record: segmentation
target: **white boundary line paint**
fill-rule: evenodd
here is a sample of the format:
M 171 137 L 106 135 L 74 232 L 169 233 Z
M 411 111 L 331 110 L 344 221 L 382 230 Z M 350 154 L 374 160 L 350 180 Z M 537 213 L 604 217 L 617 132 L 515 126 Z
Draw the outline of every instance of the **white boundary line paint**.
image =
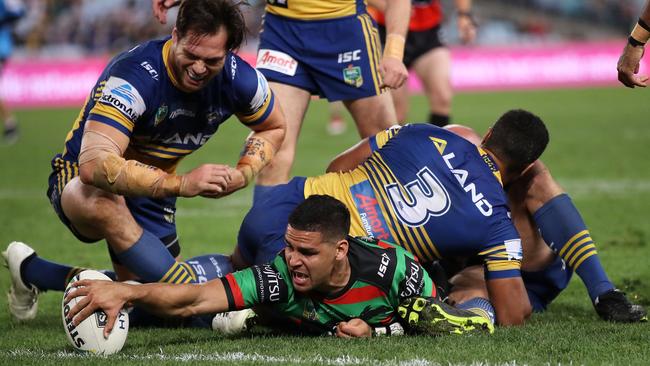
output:
M 210 362 L 253 362 L 259 364 L 314 364 L 338 366 L 359 366 L 363 365 L 378 366 L 443 366 L 439 362 L 422 359 L 399 360 L 395 359 L 383 360 L 356 357 L 347 355 L 342 355 L 336 358 L 324 357 L 320 355 L 305 358 L 300 357 L 271 356 L 255 353 L 251 354 L 240 352 L 210 353 L 190 354 L 186 353 L 178 354 L 166 354 L 162 353 L 139 355 L 128 355 L 120 354 L 108 356 L 95 356 L 78 352 L 61 351 L 55 352 L 48 352 L 26 349 L 17 349 L 0 353 L 0 357 L 19 358 L 25 357 L 51 360 L 55 359 L 64 360 L 76 359 L 83 360 L 90 360 L 95 357 L 105 358 L 117 361 L 171 361 L 177 363 Z M 475 361 L 468 364 L 459 364 L 457 365 L 486 366 L 491 365 L 487 362 Z M 510 366 L 517 366 L 517 361 L 502 362 L 493 365 Z M 450 363 L 443 364 L 449 366 L 455 365 Z

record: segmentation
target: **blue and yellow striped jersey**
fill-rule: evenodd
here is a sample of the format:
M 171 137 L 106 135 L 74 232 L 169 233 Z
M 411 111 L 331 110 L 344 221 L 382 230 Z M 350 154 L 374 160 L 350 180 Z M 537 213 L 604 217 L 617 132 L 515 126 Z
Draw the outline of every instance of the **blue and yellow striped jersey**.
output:
M 266 10 L 268 13 L 295 19 L 307 20 L 333 19 L 360 14 L 366 12 L 366 2 L 363 0 L 267 0 Z
M 249 126 L 264 122 L 271 112 L 274 102 L 272 93 L 264 76 L 233 53 L 228 53 L 223 70 L 211 80 L 207 86 L 195 93 L 185 93 L 175 87 L 176 82 L 167 59 L 171 38 L 146 42 L 113 58 L 100 76 L 66 138 L 64 152 L 53 159 L 53 165 L 61 165 L 63 161 L 77 163 L 85 123 L 89 120 L 97 121 L 114 127 L 129 137 L 130 142 L 124 156 L 172 172 L 182 158 L 201 147 L 231 115 L 235 114 L 245 124 Z
M 482 256 L 487 267 L 489 278 L 518 277 L 522 252 L 519 236 L 510 219 L 507 201 L 495 163 L 486 153 L 469 142 L 444 129 L 422 124 L 389 129 L 371 138 L 372 156 L 354 170 L 343 173 L 333 173 L 306 179 L 304 197 L 314 194 L 329 194 L 344 202 L 352 214 L 351 235 L 368 235 L 399 244 L 425 261 L 452 256 Z

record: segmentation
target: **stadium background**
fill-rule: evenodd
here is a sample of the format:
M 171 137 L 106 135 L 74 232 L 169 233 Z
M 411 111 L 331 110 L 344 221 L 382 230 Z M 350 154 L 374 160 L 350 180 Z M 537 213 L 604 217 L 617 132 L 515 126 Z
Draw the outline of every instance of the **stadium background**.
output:
M 650 163 L 645 156 L 650 139 L 648 90 L 627 90 L 616 82 L 615 62 L 644 1 L 586 0 L 476 0 L 473 9 L 480 26 L 476 44 L 470 47 L 458 47 L 450 1 L 443 2 L 451 15 L 443 28 L 453 54 L 453 83 L 460 93 L 454 101 L 453 120 L 483 130 L 507 108 L 528 108 L 541 116 L 549 125 L 552 142 L 543 158 L 583 212 L 610 277 L 636 301 L 650 306 L 649 230 L 647 208 L 650 203 Z M 169 34 L 170 27 L 158 24 L 151 16 L 150 1 L 102 0 L 25 0 L 29 13 L 15 26 L 17 49 L 0 79 L 0 93 L 16 110 L 21 130 L 20 140 L 12 146 L 0 145 L 0 246 L 17 239 L 28 243 L 46 258 L 102 269 L 110 265 L 104 244 L 83 246 L 59 223 L 44 195 L 51 156 L 62 149 L 63 140 L 94 81 L 110 56 L 143 40 Z M 527 327 L 498 330 L 494 336 L 449 337 L 434 339 L 421 337 L 346 341 L 334 339 L 303 339 L 263 335 L 229 339 L 204 330 L 132 330 L 124 350 L 114 358 L 93 360 L 97 364 L 124 362 L 140 364 L 193 362 L 263 364 L 305 364 L 368 365 L 413 364 L 646 364 L 650 357 L 648 324 L 626 325 L 608 324 L 598 319 L 578 278 L 543 315 L 535 315 Z M 0 364 L 52 364 L 88 362 L 67 345 L 60 321 L 61 293 L 42 294 L 38 319 L 26 324 L 14 323 L 5 311 L 0 311 Z M 180 200 L 177 219 L 185 258 L 209 252 L 227 252 L 233 248 L 237 228 L 251 201 L 250 189 L 221 200 Z M 331 157 L 358 140 L 353 128 L 341 136 L 328 137 L 325 132 L 329 112 L 324 101 L 312 102 L 300 140 L 294 174 L 303 175 L 320 174 Z M 232 120 L 203 149 L 182 162 L 181 172 L 202 162 L 234 163 L 247 130 Z M 245 9 L 250 30 L 241 54 L 253 61 L 263 4 L 258 0 Z M 425 120 L 428 111 L 423 96 L 414 95 L 408 121 Z M 8 274 L 0 275 L 0 292 L 9 288 Z M 1 297 L 0 307 L 6 308 L 6 298 Z

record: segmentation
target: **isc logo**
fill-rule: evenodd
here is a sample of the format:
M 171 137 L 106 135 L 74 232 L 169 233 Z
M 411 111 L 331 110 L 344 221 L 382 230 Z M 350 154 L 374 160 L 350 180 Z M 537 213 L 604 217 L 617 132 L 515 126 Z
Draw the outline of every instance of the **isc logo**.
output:
M 343 63 L 360 60 L 360 56 L 359 56 L 361 51 L 362 50 L 358 49 L 357 50 L 340 53 L 338 55 L 338 63 Z

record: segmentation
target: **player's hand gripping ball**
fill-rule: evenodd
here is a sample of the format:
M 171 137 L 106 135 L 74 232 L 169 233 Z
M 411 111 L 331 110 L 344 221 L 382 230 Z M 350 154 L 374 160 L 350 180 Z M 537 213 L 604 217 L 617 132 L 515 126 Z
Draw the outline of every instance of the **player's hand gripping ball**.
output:
M 107 339 L 103 334 L 107 321 L 107 315 L 101 310 L 97 311 L 76 326 L 73 324 L 72 320 L 67 320 L 67 315 L 74 306 L 86 296 L 81 296 L 70 300 L 68 303 L 62 302 L 62 312 L 63 324 L 66 335 L 71 345 L 78 351 L 104 355 L 108 355 L 116 353 L 122 349 L 127 337 L 129 325 L 129 318 L 127 313 L 123 308 L 120 313 L 112 330 Z M 109 277 L 97 271 L 91 270 L 85 270 L 76 275 L 70 282 L 66 288 L 64 295 L 64 300 L 68 293 L 76 289 L 71 285 L 77 281 L 86 279 L 103 280 L 112 281 Z

